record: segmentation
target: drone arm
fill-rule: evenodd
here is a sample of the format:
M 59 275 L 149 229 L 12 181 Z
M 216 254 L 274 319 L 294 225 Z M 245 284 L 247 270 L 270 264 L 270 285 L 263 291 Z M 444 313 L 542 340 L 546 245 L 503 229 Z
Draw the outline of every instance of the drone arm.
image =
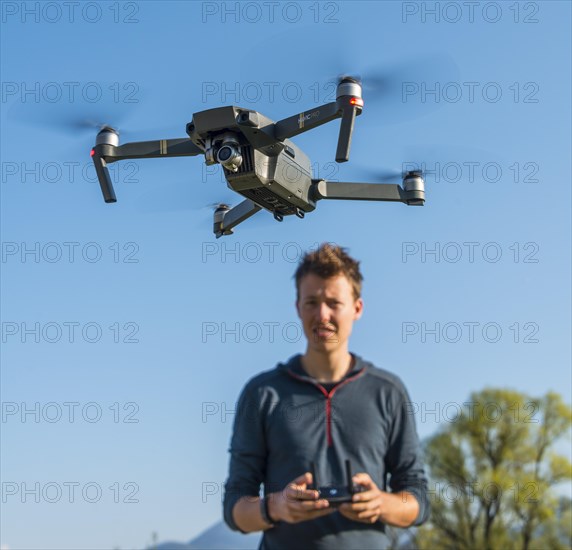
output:
M 159 140 L 126 143 L 122 145 L 115 146 L 107 144 L 96 145 L 93 150 L 98 153 L 109 163 L 127 159 L 146 158 L 174 157 L 183 156 L 195 156 L 205 152 L 197 146 L 188 138 L 173 139 Z
M 274 124 L 274 137 L 282 142 L 285 139 L 290 138 L 302 133 L 313 129 L 340 117 L 341 113 L 337 102 L 332 102 L 317 108 L 312 111 L 300 113 L 279 121 Z
M 233 233 L 232 229 L 262 209 L 262 208 L 250 200 L 246 199 L 234 207 L 228 210 L 215 211 L 213 230 L 215 234 L 216 238 Z
M 357 108 L 349 104 L 343 111 L 335 160 L 339 163 L 348 161 L 349 157 L 351 142 L 355 121 L 357 114 L 361 113 Z
M 92 152 L 92 160 L 93 160 L 103 196 L 106 203 L 116 203 L 116 197 L 107 165 L 106 160 L 95 152 Z
M 354 125 L 356 117 L 362 113 L 363 102 L 361 98 L 361 90 L 355 82 L 350 89 L 357 93 L 358 88 L 360 90 L 359 95 L 352 95 L 347 91 L 342 91 L 335 102 L 329 103 L 309 112 L 303 112 L 280 121 L 274 124 L 274 137 L 280 141 L 297 135 L 329 122 L 337 118 L 342 118 L 335 160 L 339 163 L 348 161 Z
M 424 192 L 422 201 L 418 191 L 406 191 L 400 186 L 396 184 L 383 184 L 363 183 L 341 182 L 329 182 L 325 180 L 313 179 L 312 182 L 313 196 L 314 200 L 329 199 L 378 201 L 401 202 L 412 205 L 422 205 L 424 201 Z
M 115 145 L 111 143 L 99 143 L 92 149 L 91 154 L 105 202 L 110 203 L 116 202 L 116 197 L 107 166 L 110 163 L 126 159 L 195 156 L 204 152 L 188 138 L 160 140 L 127 143 L 122 145 Z

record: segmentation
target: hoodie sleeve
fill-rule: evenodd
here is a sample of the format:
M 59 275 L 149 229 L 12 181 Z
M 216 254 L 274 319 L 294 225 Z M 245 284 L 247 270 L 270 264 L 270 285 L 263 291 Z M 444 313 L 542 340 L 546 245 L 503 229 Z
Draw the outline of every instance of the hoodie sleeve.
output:
M 229 474 L 224 488 L 223 511 L 224 520 L 232 530 L 241 531 L 234 521 L 232 511 L 238 500 L 244 496 L 259 497 L 260 487 L 264 479 L 267 452 L 262 419 L 260 412 L 260 400 L 258 396 L 258 388 L 250 381 L 243 390 L 237 404 L 236 413 L 230 447 L 230 459 Z
M 386 472 L 391 475 L 389 483 L 392 492 L 408 491 L 414 495 L 419 505 L 419 513 L 413 525 L 420 525 L 428 519 L 430 512 L 430 505 L 427 493 L 428 485 L 424 470 L 421 448 L 416 429 L 414 416 L 407 406 L 410 401 L 407 391 L 402 384 L 400 390 L 396 392 L 394 404 L 395 415 L 392 430 L 390 436 L 389 446 L 385 461 L 386 465 Z

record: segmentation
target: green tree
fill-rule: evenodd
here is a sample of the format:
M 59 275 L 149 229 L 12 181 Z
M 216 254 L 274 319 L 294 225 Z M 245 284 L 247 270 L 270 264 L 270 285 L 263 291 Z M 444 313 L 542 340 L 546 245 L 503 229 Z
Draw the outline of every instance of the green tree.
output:
M 555 443 L 569 434 L 572 418 L 572 410 L 557 393 L 548 393 L 538 400 L 511 390 L 488 388 L 471 395 L 470 400 L 462 404 L 458 416 L 425 442 L 426 462 L 430 479 L 430 497 L 432 512 L 430 522 L 416 531 L 414 544 L 421 549 L 482 550 L 504 550 L 561 549 L 572 548 L 571 502 L 568 497 L 558 497 L 555 487 L 572 478 L 572 465 L 567 457 L 556 454 L 553 449 Z

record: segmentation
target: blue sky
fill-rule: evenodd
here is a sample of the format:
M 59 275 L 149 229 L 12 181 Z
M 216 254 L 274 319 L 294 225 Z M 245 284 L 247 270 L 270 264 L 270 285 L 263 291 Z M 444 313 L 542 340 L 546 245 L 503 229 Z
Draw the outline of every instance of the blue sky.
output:
M 161 540 L 188 540 L 220 519 L 234 404 L 246 379 L 305 349 L 295 312 L 292 275 L 301 252 L 328 240 L 346 247 L 362 263 L 365 313 L 354 329 L 350 350 L 402 377 L 418 410 L 419 435 L 430 436 L 474 392 L 487 386 L 509 387 L 537 397 L 552 389 L 571 402 L 570 345 L 570 4 L 566 2 L 477 3 L 427 2 L 241 2 L 143 2 L 60 3 L 3 2 L 1 46 L 2 283 L 2 545 L 11 548 L 142 548 L 155 530 Z M 88 119 L 118 124 L 124 141 L 181 137 L 193 113 L 229 103 L 251 108 L 277 120 L 332 100 L 329 81 L 342 71 L 364 74 L 364 112 L 356 121 L 350 163 L 334 164 L 339 121 L 294 139 L 313 161 L 317 175 L 345 181 L 368 181 L 368 171 L 401 168 L 403 162 L 425 162 L 427 201 L 424 209 L 386 203 L 324 201 L 303 220 L 289 218 L 279 225 L 264 211 L 239 226 L 232 237 L 214 239 L 209 202 L 240 200 L 200 157 L 123 162 L 112 166 L 118 203 L 105 205 L 88 158 L 96 133 L 59 122 Z M 410 67 L 382 100 L 366 88 L 367 73 Z

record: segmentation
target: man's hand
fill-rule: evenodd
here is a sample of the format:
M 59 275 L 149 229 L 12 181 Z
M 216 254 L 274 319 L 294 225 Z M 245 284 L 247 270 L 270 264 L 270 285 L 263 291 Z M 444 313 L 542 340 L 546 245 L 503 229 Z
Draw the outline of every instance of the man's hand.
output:
M 370 524 L 381 521 L 389 525 L 400 527 L 408 527 L 413 524 L 419 514 L 419 505 L 416 498 L 412 493 L 405 491 L 394 493 L 385 492 L 380 490 L 367 473 L 359 473 L 352 477 L 354 483 L 362 486 L 364 490 L 353 495 L 351 503 L 344 503 L 338 509 L 341 514 L 352 520 Z
M 319 499 L 319 495 L 318 491 L 306 488 L 313 482 L 312 474 L 307 472 L 294 480 L 281 492 L 272 493 L 269 497 L 268 502 L 270 515 L 274 520 L 295 523 L 311 520 L 331 513 L 336 510 L 330 506 L 328 501 L 324 499 Z
M 378 521 L 381 516 L 385 493 L 381 491 L 367 473 L 357 473 L 353 478 L 353 483 L 363 486 L 363 491 L 353 495 L 351 503 L 342 503 L 338 509 L 341 514 L 351 520 L 372 524 Z

